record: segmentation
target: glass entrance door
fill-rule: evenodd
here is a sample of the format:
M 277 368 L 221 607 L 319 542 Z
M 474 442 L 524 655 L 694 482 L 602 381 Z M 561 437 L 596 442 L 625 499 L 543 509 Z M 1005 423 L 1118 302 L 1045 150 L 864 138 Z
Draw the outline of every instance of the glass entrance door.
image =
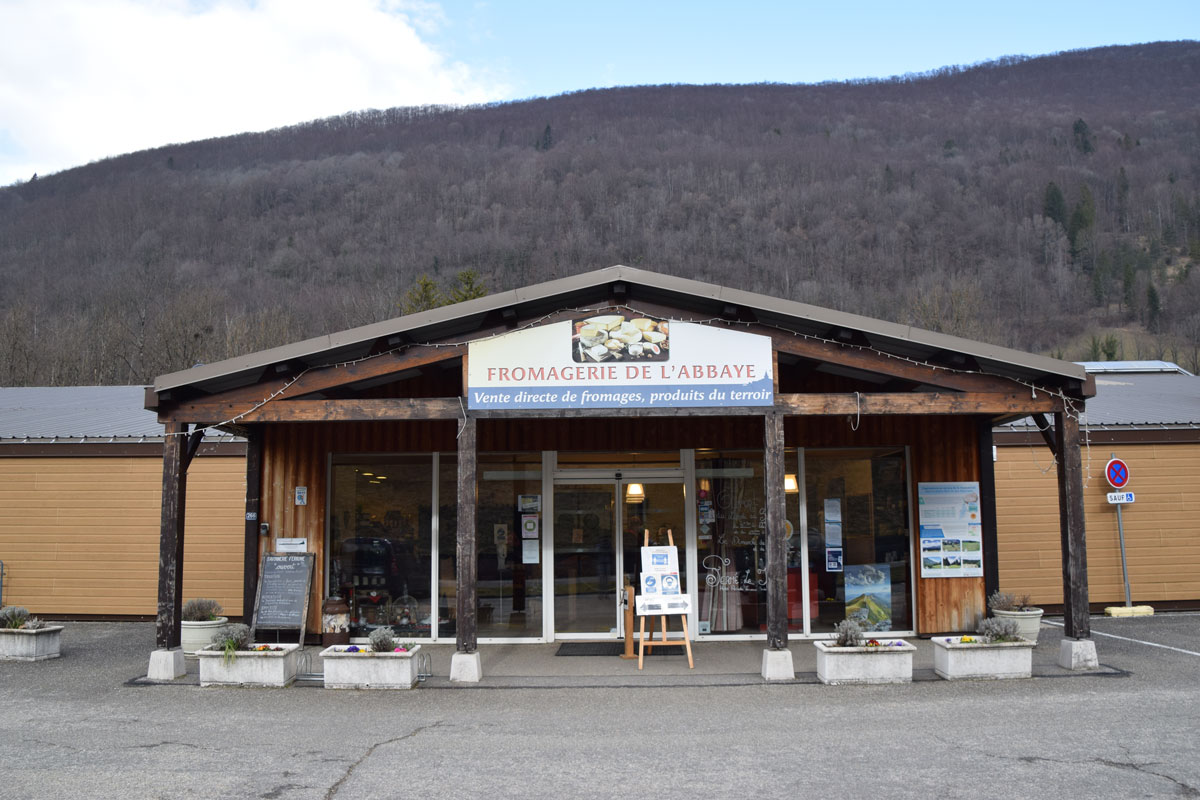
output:
M 554 579 L 552 587 L 555 637 L 617 638 L 623 635 L 623 601 L 626 585 L 637 585 L 641 547 L 648 529 L 652 545 L 667 544 L 667 531 L 671 531 L 680 556 L 680 570 L 685 592 L 687 567 L 683 483 L 677 479 L 649 478 L 642 480 L 627 474 L 619 479 L 578 479 L 556 482 L 554 498 Z

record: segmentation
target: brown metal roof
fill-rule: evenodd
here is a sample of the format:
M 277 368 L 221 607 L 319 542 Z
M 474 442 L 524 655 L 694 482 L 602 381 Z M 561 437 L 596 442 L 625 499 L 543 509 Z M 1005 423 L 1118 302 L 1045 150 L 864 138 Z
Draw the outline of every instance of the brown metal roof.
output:
M 366 356 L 389 338 L 401 342 L 467 341 L 483 327 L 499 323 L 503 311 L 512 313 L 525 325 L 548 313 L 574 308 L 620 303 L 636 309 L 639 303 L 670 306 L 696 315 L 755 322 L 804 335 L 870 348 L 900 358 L 923 362 L 956 354 L 973 359 L 979 371 L 1048 386 L 1065 386 L 1075 396 L 1085 391 L 1086 371 L 1080 365 L 913 327 L 684 278 L 618 265 L 314 338 L 157 377 L 153 390 L 160 392 L 187 387 L 205 395 L 256 382 L 271 367 L 297 361 L 312 366 L 336 364 Z

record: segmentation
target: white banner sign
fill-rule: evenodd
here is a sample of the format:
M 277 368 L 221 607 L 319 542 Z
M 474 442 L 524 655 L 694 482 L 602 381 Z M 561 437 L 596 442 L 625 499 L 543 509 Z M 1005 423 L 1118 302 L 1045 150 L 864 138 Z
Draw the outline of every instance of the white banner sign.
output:
M 1129 504 L 1134 502 L 1134 492 L 1111 492 L 1107 494 L 1107 502 L 1110 504 Z
M 707 325 L 605 314 L 533 328 L 470 343 L 468 353 L 468 408 L 481 409 L 767 406 L 774 404 L 771 338 Z

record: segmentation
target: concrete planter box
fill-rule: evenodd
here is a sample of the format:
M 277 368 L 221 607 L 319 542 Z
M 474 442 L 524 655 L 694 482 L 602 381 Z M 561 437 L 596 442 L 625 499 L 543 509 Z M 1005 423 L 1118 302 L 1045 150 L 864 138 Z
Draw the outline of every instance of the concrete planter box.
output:
M 195 652 L 211 644 L 212 636 L 228 623 L 228 618 L 223 616 L 211 621 L 181 621 L 181 648 L 187 656 L 195 656 Z
M 334 645 L 320 652 L 323 663 L 325 687 L 337 689 L 411 689 L 418 683 L 417 661 L 412 656 L 421 649 L 419 644 L 406 652 L 368 652 L 346 653 L 346 645 Z
M 1027 678 L 1031 677 L 1033 642 L 1029 641 L 989 643 L 977 642 L 963 644 L 960 640 L 964 637 L 936 637 L 932 639 L 934 646 L 934 668 L 937 675 L 947 680 Z
M 1043 615 L 1043 608 L 1032 608 L 1024 611 L 993 610 L 992 614 L 995 618 L 1011 620 L 1017 623 L 1019 636 L 1036 644 Z
M 60 657 L 62 626 L 48 626 L 38 629 L 0 629 L 0 660 L 37 661 Z
M 240 686 L 285 687 L 293 682 L 297 672 L 299 643 L 272 645 L 282 647 L 282 651 L 238 651 L 234 659 L 226 664 L 223 650 L 214 649 L 212 645 L 195 652 L 199 660 L 201 686 Z
M 912 662 L 916 647 L 904 641 L 897 645 L 886 645 L 874 647 L 838 647 L 823 641 L 818 641 L 813 643 L 817 650 L 817 674 L 822 683 L 834 685 L 851 684 L 908 683 L 912 681 Z

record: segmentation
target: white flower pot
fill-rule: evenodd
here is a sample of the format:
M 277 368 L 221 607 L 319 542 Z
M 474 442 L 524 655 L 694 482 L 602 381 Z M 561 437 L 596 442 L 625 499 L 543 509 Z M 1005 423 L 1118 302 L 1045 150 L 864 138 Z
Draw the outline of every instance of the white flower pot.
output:
M 244 686 L 285 687 L 293 682 L 297 673 L 299 644 L 290 643 L 271 646 L 284 648 L 279 651 L 237 651 L 236 657 L 226 663 L 224 651 L 211 645 L 195 652 L 199 660 L 201 686 Z
M 38 629 L 0 629 L 0 660 L 40 661 L 60 657 L 62 626 L 48 626 Z
M 194 656 L 196 651 L 211 644 L 212 636 L 228 623 L 228 618 L 223 616 L 211 621 L 181 621 L 181 648 L 187 656 Z
M 831 642 L 817 641 L 813 643 L 817 650 L 817 674 L 822 683 L 835 685 L 844 684 L 906 683 L 912 681 L 912 662 L 916 647 L 903 641 L 898 645 L 887 644 L 875 647 L 836 647 Z
M 961 643 L 962 637 L 933 637 L 935 674 L 947 680 L 1031 678 L 1033 642 L 1029 641 L 986 643 L 982 642 Z
M 412 657 L 420 648 L 420 644 L 405 652 L 368 652 L 347 653 L 345 645 L 334 645 L 320 652 L 323 664 L 325 688 L 341 689 L 412 689 L 418 682 L 417 660 Z
M 1015 611 L 993 610 L 991 615 L 1000 619 L 1008 619 L 1016 622 L 1018 626 L 1018 635 L 1036 644 L 1044 609 L 1034 608 L 1026 611 Z

